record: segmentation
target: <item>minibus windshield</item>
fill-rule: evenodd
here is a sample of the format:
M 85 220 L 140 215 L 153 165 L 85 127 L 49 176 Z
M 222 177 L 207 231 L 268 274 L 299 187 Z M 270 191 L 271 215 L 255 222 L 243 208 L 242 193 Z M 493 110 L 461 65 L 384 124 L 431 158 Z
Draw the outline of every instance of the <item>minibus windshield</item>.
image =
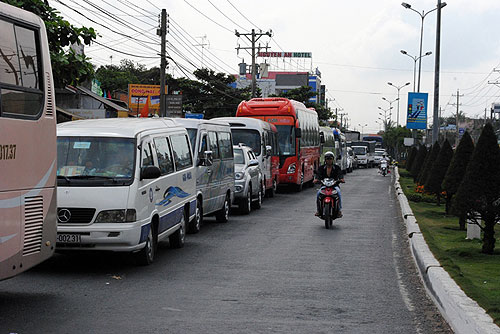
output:
M 58 181 L 58 185 L 91 185 L 95 186 L 110 185 L 122 185 L 131 183 L 133 181 L 135 161 L 135 139 L 129 138 L 99 137 L 72 137 L 58 137 L 57 142 L 57 158 L 58 166 L 57 171 Z
M 290 125 L 276 125 L 278 132 L 278 140 L 280 151 L 280 156 L 286 156 L 295 155 L 295 128 Z
M 251 147 L 255 155 L 258 156 L 261 154 L 261 137 L 259 131 L 255 130 L 245 129 L 237 129 L 231 128 L 232 136 L 234 145 L 238 145 L 241 143 L 247 146 Z

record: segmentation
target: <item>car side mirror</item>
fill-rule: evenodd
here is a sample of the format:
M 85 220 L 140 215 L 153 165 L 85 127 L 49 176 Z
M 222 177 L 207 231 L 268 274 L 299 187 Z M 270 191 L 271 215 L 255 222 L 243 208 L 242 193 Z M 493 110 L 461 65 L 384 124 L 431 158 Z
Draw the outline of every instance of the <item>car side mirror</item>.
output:
M 146 166 L 141 168 L 140 177 L 141 180 L 148 179 L 155 179 L 161 176 L 161 172 L 159 168 L 156 166 Z
M 323 132 L 320 132 L 320 143 L 323 144 L 325 143 L 325 139 L 324 134 Z
M 250 167 L 259 166 L 259 164 L 258 160 L 252 159 L 251 161 L 250 159 L 248 166 Z
M 301 138 L 301 128 L 295 128 L 295 137 L 297 138 Z
M 267 145 L 266 148 L 266 156 L 271 156 L 272 151 L 272 147 L 269 145 Z

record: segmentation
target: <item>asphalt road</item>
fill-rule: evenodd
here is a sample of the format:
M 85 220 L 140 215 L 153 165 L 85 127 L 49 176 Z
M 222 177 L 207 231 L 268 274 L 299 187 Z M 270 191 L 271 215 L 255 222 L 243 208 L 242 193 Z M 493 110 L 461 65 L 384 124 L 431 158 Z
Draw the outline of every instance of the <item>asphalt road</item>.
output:
M 315 189 L 308 188 L 299 194 L 284 190 L 274 198 L 265 200 L 261 209 L 246 216 L 234 213 L 227 224 L 215 223 L 214 219 L 207 219 L 198 235 L 188 235 L 184 249 L 172 250 L 162 243 L 154 265 L 139 268 L 128 256 L 121 254 L 56 255 L 48 261 L 24 274 L 0 283 L 0 333 L 309 333 L 452 333 L 431 301 L 427 298 L 410 255 L 404 227 L 391 185 L 391 178 L 379 176 L 374 168 L 348 174 L 342 189 L 345 218 L 334 221 L 334 230 L 326 230 L 322 221 L 315 217 Z

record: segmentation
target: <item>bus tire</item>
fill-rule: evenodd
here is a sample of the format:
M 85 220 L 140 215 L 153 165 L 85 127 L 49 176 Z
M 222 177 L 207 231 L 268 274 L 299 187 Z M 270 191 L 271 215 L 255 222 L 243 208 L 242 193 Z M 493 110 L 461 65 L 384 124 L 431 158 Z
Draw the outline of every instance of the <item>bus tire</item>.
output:
M 295 188 L 296 192 L 301 192 L 303 188 L 304 180 L 304 176 L 303 172 L 301 172 L 300 179 L 300 183 L 295 185 Z
M 144 266 L 152 264 L 154 260 L 156 254 L 157 248 L 157 232 L 155 224 L 151 223 L 151 224 L 144 248 L 137 253 L 135 255 L 138 264 Z
M 216 220 L 216 221 L 221 223 L 225 223 L 227 222 L 229 218 L 229 214 L 230 204 L 229 194 L 227 194 L 225 198 L 223 207 L 215 214 Z
M 195 234 L 199 232 L 201 228 L 201 226 L 203 219 L 203 210 L 202 206 L 201 199 L 202 198 L 198 197 L 196 207 L 195 216 L 192 221 L 188 224 L 187 233 L 191 234 Z
M 186 216 L 185 212 L 183 212 L 180 223 L 180 226 L 178 230 L 169 236 L 169 241 L 171 249 L 172 248 L 181 248 L 184 246 L 185 240 L 185 226 Z

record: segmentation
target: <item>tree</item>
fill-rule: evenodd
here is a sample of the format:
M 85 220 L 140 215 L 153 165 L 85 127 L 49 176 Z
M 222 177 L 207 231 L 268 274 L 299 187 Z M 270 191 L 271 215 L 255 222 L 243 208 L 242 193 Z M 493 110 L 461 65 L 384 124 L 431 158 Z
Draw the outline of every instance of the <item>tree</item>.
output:
M 123 59 L 119 65 L 105 65 L 100 67 L 96 70 L 95 77 L 101 82 L 101 86 L 104 90 L 108 90 L 112 92 L 119 90 L 128 91 L 128 84 L 141 84 L 160 85 L 160 70 L 157 66 L 147 70 L 144 64 L 135 63 L 131 60 Z M 171 81 L 172 78 L 167 78 L 167 83 Z
M 430 168 L 430 173 L 424 185 L 424 189 L 429 192 L 436 194 L 437 200 L 437 205 L 440 206 L 440 199 L 442 190 L 441 185 L 451 160 L 453 156 L 453 151 L 450 144 L 449 144 L 448 140 L 445 140 L 431 169 Z
M 58 11 L 48 5 L 48 1 L 36 0 L 0 0 L 9 4 L 29 11 L 41 17 L 45 24 L 47 33 L 50 54 L 55 87 L 62 88 L 69 84 L 76 85 L 93 77 L 94 69 L 89 58 L 83 55 L 76 54 L 73 50 L 67 47 L 73 44 L 82 45 L 80 44 L 90 45 L 92 41 L 96 38 L 96 33 L 93 28 L 88 28 L 84 27 L 78 28 L 74 26 L 60 16 Z
M 271 95 L 271 97 L 282 97 L 304 103 L 306 107 L 310 108 L 314 108 L 318 115 L 318 119 L 321 121 L 328 121 L 333 115 L 330 109 L 320 104 L 308 101 L 309 99 L 316 96 L 316 92 L 312 91 L 310 86 L 302 86 L 300 87 L 283 92 L 277 95 Z
M 484 126 L 466 170 L 465 177 L 458 190 L 454 203 L 454 207 L 462 208 L 466 213 L 468 218 L 480 226 L 484 232 L 483 239 L 482 253 L 489 254 L 493 254 L 495 243 L 495 225 L 500 219 L 500 149 L 492 125 L 489 123 Z M 479 219 L 484 220 L 484 227 L 481 226 Z
M 474 149 L 474 145 L 471 137 L 467 131 L 466 131 L 462 137 L 456 149 L 456 151 L 452 159 L 442 184 L 442 188 L 446 193 L 446 213 L 449 214 L 451 210 L 451 206 L 452 200 L 456 193 L 463 179 Z M 465 215 L 458 212 L 459 218 L 460 230 L 465 230 Z
M 426 147 L 422 145 L 420 145 L 418 149 L 417 156 L 416 154 L 415 160 L 412 165 L 411 174 L 414 180 L 415 183 L 417 179 L 421 169 L 425 161 L 426 157 L 428 153 Z
M 382 134 L 384 143 L 389 153 L 397 158 L 396 153 L 402 152 L 404 145 L 404 137 L 411 137 L 411 131 L 405 127 L 397 126 L 399 127 L 388 127 L 386 131 Z
M 407 171 L 410 171 L 412 167 L 413 162 L 414 162 L 418 152 L 418 150 L 416 146 L 412 146 L 412 147 L 409 154 L 408 153 L 408 157 L 406 161 L 406 165 L 405 167 Z
M 433 165 L 436 160 L 440 150 L 440 146 L 438 142 L 435 142 L 432 146 L 431 150 L 426 162 L 421 170 L 418 180 L 418 183 L 423 186 L 426 182 L 426 181 L 429 176 Z

